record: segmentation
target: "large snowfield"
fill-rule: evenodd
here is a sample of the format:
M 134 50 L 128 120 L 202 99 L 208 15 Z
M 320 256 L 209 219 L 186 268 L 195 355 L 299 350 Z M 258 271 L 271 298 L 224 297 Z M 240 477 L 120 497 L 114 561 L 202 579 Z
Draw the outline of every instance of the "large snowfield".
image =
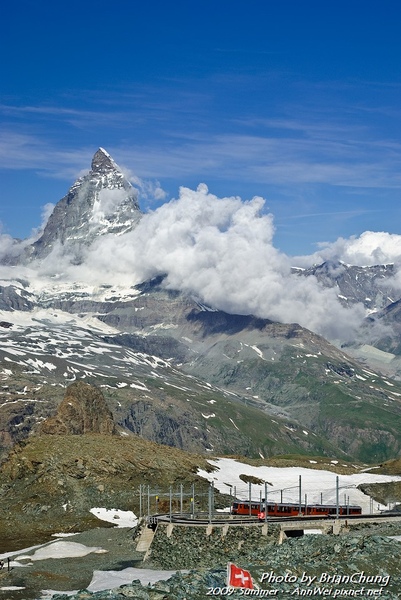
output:
M 211 473 L 200 470 L 197 474 L 213 483 L 220 492 L 230 495 L 230 490 L 242 499 L 249 499 L 249 485 L 240 479 L 240 475 L 253 476 L 267 483 L 267 499 L 273 501 L 280 502 L 282 490 L 283 502 L 299 502 L 299 476 L 301 476 L 301 491 L 302 503 L 307 495 L 307 504 L 320 503 L 322 498 L 324 504 L 336 504 L 337 486 L 336 473 L 328 470 L 293 467 L 281 468 L 277 467 L 251 466 L 229 458 L 221 458 L 208 461 L 217 469 Z M 371 513 L 372 503 L 370 497 L 358 490 L 357 486 L 363 483 L 381 483 L 401 480 L 399 476 L 376 475 L 370 472 L 362 472 L 362 473 L 338 476 L 339 498 L 339 504 L 350 504 L 362 506 L 362 513 Z M 259 501 L 264 495 L 265 487 L 264 483 L 260 485 L 252 484 L 252 500 Z M 388 507 L 373 503 L 374 513 Z M 331 461 L 332 465 L 339 464 L 339 461 Z

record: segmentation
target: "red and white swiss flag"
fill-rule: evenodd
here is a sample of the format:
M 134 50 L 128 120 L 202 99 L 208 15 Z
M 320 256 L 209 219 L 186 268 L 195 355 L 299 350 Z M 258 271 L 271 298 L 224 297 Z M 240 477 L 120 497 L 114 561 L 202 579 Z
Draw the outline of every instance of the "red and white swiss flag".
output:
M 250 572 L 239 567 L 232 563 L 228 563 L 227 568 L 227 586 L 232 587 L 236 587 L 254 589 L 252 578 Z

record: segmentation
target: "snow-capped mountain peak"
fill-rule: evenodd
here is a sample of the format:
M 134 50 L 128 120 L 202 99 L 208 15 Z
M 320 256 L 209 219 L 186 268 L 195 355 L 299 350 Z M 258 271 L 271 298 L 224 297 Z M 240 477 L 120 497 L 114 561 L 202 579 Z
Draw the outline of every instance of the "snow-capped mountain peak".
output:
M 58 245 L 65 247 L 66 251 L 78 257 L 83 247 L 91 245 L 95 239 L 102 235 L 109 234 L 122 234 L 136 226 L 142 214 L 139 207 L 137 192 L 129 182 L 120 168 L 108 153 L 103 148 L 99 148 L 92 158 L 91 169 L 88 174 L 78 179 L 72 186 L 65 197 L 57 203 L 47 223 L 42 235 L 29 249 L 28 254 L 30 258 L 42 258 L 46 256 Z
M 98 151 L 94 154 L 91 165 L 91 171 L 101 171 L 102 169 L 109 170 L 109 168 L 119 170 L 118 166 L 112 158 L 110 154 L 103 148 L 99 147 Z
M 104 187 L 108 187 L 109 189 L 120 188 L 134 189 L 126 179 L 121 169 L 106 150 L 100 147 L 92 158 L 90 174 L 93 180 Z

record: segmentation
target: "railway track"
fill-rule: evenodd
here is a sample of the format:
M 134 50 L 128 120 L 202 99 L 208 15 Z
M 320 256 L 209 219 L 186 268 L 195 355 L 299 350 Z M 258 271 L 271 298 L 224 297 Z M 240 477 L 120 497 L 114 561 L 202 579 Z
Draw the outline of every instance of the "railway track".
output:
M 386 520 L 401 519 L 401 513 L 387 513 L 356 515 L 342 515 L 338 517 L 331 515 L 323 517 L 319 516 L 283 517 L 270 517 L 265 520 L 260 521 L 257 517 L 235 517 L 231 515 L 226 517 L 212 518 L 205 515 L 197 515 L 197 516 L 174 513 L 172 514 L 157 514 L 146 517 L 149 526 L 155 526 L 159 523 L 173 523 L 179 525 L 202 526 L 219 525 L 242 526 L 269 523 L 300 523 L 321 522 L 325 523 L 336 520 L 345 521 L 361 521 L 372 522 Z

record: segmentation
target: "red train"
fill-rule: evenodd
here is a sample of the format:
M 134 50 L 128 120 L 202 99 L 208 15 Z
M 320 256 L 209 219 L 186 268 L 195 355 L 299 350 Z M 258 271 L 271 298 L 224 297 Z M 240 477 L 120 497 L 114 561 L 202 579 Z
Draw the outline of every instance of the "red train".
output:
M 296 503 L 273 503 L 267 503 L 267 517 L 297 517 L 301 513 L 306 516 L 317 516 L 315 517 L 333 516 L 337 515 L 337 505 L 312 504 L 308 505 L 302 504 L 301 507 Z M 231 510 L 231 514 L 236 515 L 247 515 L 258 516 L 260 520 L 265 520 L 265 502 L 251 502 L 251 509 L 249 509 L 249 501 L 244 501 L 240 500 L 232 503 Z M 357 505 L 338 505 L 338 515 L 345 516 L 358 515 L 362 514 L 362 508 Z

